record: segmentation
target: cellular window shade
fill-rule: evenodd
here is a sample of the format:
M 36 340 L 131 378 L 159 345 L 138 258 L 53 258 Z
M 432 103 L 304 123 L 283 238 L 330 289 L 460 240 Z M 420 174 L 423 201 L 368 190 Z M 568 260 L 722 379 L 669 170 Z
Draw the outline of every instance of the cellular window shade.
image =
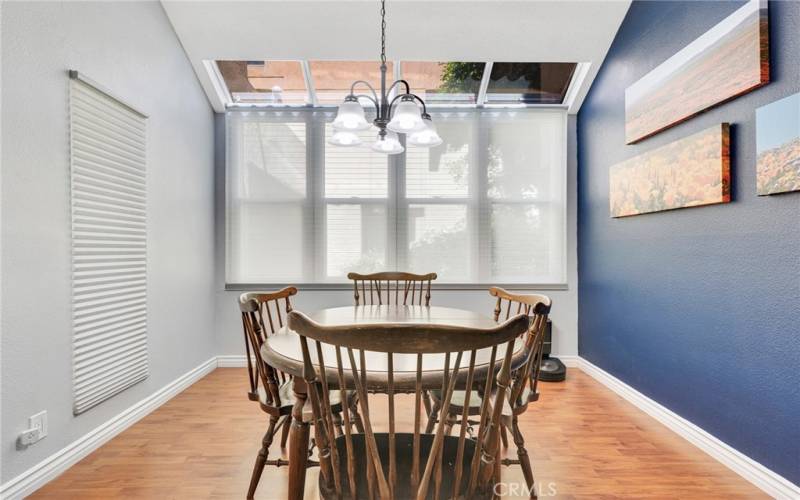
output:
M 324 215 L 323 223 L 325 228 L 320 244 L 323 249 L 319 253 L 324 260 L 317 265 L 319 272 L 318 281 L 333 282 L 345 280 L 347 273 L 357 269 L 361 272 L 368 273 L 394 268 L 390 247 L 389 229 L 395 227 L 389 208 L 390 192 L 394 183 L 390 176 L 390 159 L 384 154 L 373 152 L 366 148 L 338 147 L 324 143 L 323 168 L 320 173 L 324 180 L 324 203 L 320 203 L 319 213 Z M 357 133 L 365 145 L 375 140 L 375 131 L 368 130 Z M 325 136 L 329 137 L 335 132 L 328 122 L 325 127 Z
M 481 252 L 488 254 L 489 267 L 487 271 L 492 280 L 505 283 L 514 281 L 516 276 L 524 276 L 534 283 L 563 283 L 566 279 L 565 247 L 566 159 L 566 116 L 560 112 L 520 113 L 514 110 L 488 112 L 480 124 L 487 141 L 486 201 L 480 204 L 480 230 Z
M 314 215 L 310 196 L 313 185 L 308 174 L 312 159 L 307 157 L 307 136 L 310 132 L 304 114 L 291 112 L 273 114 L 258 112 L 228 113 L 227 128 L 227 226 L 227 279 L 237 282 L 301 282 L 313 265 L 311 261 L 313 237 L 308 230 Z
M 74 413 L 79 414 L 146 378 L 148 374 L 147 333 L 147 296 L 146 117 L 84 81 L 72 78 L 70 82 L 70 153 L 71 177 L 72 291 Z
M 375 130 L 360 132 L 363 147 L 343 148 L 326 143 L 332 134 L 333 113 L 315 110 L 227 112 L 227 283 L 232 284 L 308 284 L 345 282 L 347 273 L 392 270 L 439 274 L 438 283 L 479 284 L 562 284 L 566 282 L 565 222 L 566 198 L 566 113 L 562 110 L 526 109 L 471 109 L 430 110 L 444 144 L 431 149 L 408 147 L 405 153 L 391 157 L 371 152 L 366 146 L 375 140 Z

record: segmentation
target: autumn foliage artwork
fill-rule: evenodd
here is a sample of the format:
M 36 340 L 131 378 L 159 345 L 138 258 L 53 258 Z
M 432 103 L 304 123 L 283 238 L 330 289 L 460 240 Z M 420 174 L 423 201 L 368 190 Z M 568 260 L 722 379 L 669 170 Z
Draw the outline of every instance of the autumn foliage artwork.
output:
M 730 202 L 730 153 L 729 124 L 723 123 L 612 166 L 610 170 L 610 207 L 611 217 L 622 217 L 689 207 Z

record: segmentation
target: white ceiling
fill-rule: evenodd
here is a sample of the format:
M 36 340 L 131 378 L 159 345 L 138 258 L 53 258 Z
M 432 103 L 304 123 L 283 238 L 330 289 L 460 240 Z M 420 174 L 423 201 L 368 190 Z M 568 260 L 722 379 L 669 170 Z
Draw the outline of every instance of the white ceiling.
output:
M 577 112 L 630 5 L 630 0 L 577 1 L 567 0 L 545 1 L 513 1 L 387 0 L 387 58 L 393 60 L 533 62 L 570 62 L 589 63 L 583 80 L 575 91 L 569 113 Z M 178 0 L 161 0 L 164 8 L 215 110 L 222 111 L 224 107 L 203 64 L 204 60 L 318 59 L 337 60 L 378 60 L 380 51 L 380 31 L 379 4 L 377 0 L 323 1 L 271 0 L 236 1 Z

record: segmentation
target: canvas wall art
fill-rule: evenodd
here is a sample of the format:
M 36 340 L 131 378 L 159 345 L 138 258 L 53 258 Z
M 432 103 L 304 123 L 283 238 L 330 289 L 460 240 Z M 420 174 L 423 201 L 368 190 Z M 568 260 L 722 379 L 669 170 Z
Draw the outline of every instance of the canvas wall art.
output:
M 730 155 L 729 124 L 723 123 L 612 166 L 610 170 L 610 190 L 609 197 L 611 217 L 622 217 L 688 207 L 730 202 Z
M 756 109 L 757 174 L 757 195 L 767 195 L 795 191 L 800 191 L 800 92 Z
M 702 111 L 752 90 L 769 82 L 768 13 L 767 2 L 763 0 L 751 0 L 746 4 L 632 85 L 625 91 L 626 131 L 626 141 L 629 145 L 688 119 Z

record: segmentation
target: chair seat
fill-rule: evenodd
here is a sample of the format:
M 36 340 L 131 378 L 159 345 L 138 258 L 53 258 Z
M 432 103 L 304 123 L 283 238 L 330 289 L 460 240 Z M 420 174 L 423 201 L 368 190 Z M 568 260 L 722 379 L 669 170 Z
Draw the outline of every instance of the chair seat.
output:
M 451 398 L 451 408 L 463 408 L 468 392 L 461 390 L 455 390 Z M 474 409 L 479 410 L 482 404 L 482 398 L 477 390 L 469 391 L 469 405 L 471 410 Z M 431 390 L 430 393 L 433 400 L 437 402 L 442 402 L 442 394 L 441 390 Z
M 413 499 L 417 496 L 410 483 L 413 452 L 413 433 L 396 433 L 397 479 L 394 495 L 395 499 Z M 449 499 L 454 486 L 457 452 L 459 438 L 454 436 L 444 436 L 443 446 L 441 496 Z M 334 485 L 326 485 L 322 474 L 319 479 L 320 497 L 324 499 L 352 499 L 347 470 L 347 461 L 346 436 L 340 436 L 334 441 L 339 453 L 340 474 L 342 489 L 342 497 L 337 497 Z M 357 498 L 368 498 L 368 482 L 366 477 L 367 465 L 367 452 L 364 434 L 352 434 L 353 452 L 357 465 L 356 470 Z M 469 479 L 471 461 L 475 450 L 475 441 L 466 437 L 464 443 L 460 495 L 465 495 Z M 385 473 L 388 477 L 389 433 L 374 433 L 375 439 Z M 420 445 L 421 469 L 425 468 L 425 461 L 430 451 L 434 437 L 434 434 L 420 434 Z M 492 484 L 485 495 L 476 492 L 470 499 L 492 498 Z M 432 481 L 427 497 L 433 498 L 434 490 Z
M 296 400 L 293 389 L 292 380 L 288 380 L 279 386 L 278 390 L 280 397 L 280 407 L 276 407 L 273 403 L 269 403 L 267 399 L 267 391 L 261 386 L 258 387 L 258 399 L 263 409 L 269 413 L 275 412 L 279 415 L 290 415 Z M 339 389 L 331 389 L 329 392 L 330 402 L 334 411 L 340 412 L 342 407 L 340 393 Z M 313 420 L 313 413 L 310 399 L 307 399 L 304 404 L 303 413 L 303 422 L 309 422 Z M 348 400 L 354 395 L 354 391 L 347 391 L 347 396 Z
M 451 399 L 450 409 L 450 413 L 461 414 L 463 410 L 465 400 L 468 391 L 458 390 L 453 392 Z M 482 399 L 478 391 L 472 390 L 469 399 L 469 408 L 468 415 L 474 415 L 479 414 L 482 403 Z M 516 413 L 519 414 L 525 407 L 531 392 L 526 386 L 521 397 L 522 405 Z M 504 401 L 502 415 L 511 417 L 514 413 L 506 397 Z M 442 398 L 441 390 L 430 390 L 431 397 L 434 401 L 441 402 Z M 538 393 L 533 395 L 531 401 L 538 399 Z

